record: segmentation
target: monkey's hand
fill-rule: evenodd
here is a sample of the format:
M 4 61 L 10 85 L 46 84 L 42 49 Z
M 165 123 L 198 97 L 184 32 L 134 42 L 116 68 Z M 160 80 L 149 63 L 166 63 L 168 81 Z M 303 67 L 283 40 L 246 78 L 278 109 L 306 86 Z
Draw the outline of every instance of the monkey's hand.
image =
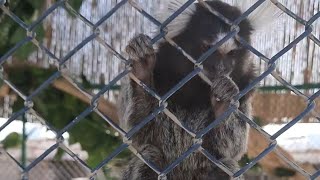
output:
M 222 75 L 217 77 L 212 80 L 212 87 L 211 102 L 216 117 L 220 116 L 220 115 L 226 111 L 233 97 L 234 97 L 239 93 L 239 89 L 235 83 L 230 77 L 226 75 Z
M 232 98 L 236 96 L 239 93 L 239 89 L 235 83 L 230 77 L 226 75 L 222 75 L 222 76 L 217 77 L 213 80 L 212 81 L 212 98 L 215 98 L 217 102 L 218 101 L 222 101 L 226 102 L 228 101 L 230 102 Z
M 152 46 L 150 37 L 146 36 L 148 35 L 141 34 L 132 39 L 129 43 L 126 48 L 126 52 L 128 53 L 129 57 L 132 61 L 132 73 L 139 79 L 147 85 L 151 85 L 153 76 L 153 72 L 155 64 L 156 59 L 155 54 L 155 52 Z

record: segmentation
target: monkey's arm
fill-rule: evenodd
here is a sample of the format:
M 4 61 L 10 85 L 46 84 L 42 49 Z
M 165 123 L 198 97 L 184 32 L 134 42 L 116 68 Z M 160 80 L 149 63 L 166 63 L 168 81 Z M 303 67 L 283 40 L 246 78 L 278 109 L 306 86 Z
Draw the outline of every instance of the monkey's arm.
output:
M 120 100 L 122 104 L 120 105 L 122 117 L 120 119 L 123 127 L 125 127 L 127 131 L 139 123 L 153 111 L 157 105 L 157 100 L 146 92 L 142 87 L 131 79 L 127 79 L 127 82 L 122 87 L 121 98 Z M 150 38 L 141 34 L 132 39 L 126 49 L 130 59 L 132 60 L 132 74 L 150 88 L 153 88 L 153 72 L 156 59 L 154 50 L 152 47 Z M 162 168 L 164 159 L 163 155 L 158 147 L 144 142 L 146 137 L 150 132 L 147 126 L 132 137 L 133 144 L 139 153 L 143 155 L 143 157 Z M 123 173 L 122 180 L 156 180 L 158 175 L 138 158 L 136 157 L 129 162 L 128 167 Z
M 156 105 L 156 100 L 150 95 L 139 85 L 131 79 L 127 78 L 126 82 L 122 85 L 120 103 L 120 120 L 121 124 L 125 129 L 129 130 L 150 114 Z M 131 40 L 126 48 L 126 50 L 132 63 L 132 74 L 140 80 L 146 85 L 151 88 L 153 87 L 153 71 L 155 64 L 156 59 L 154 50 L 151 44 L 151 39 L 147 36 L 142 34 L 137 36 Z
M 248 125 L 243 121 L 236 116 L 236 113 L 231 113 L 219 126 L 219 133 L 213 130 L 212 134 L 212 138 L 216 140 L 217 144 L 214 146 L 218 148 L 216 150 L 221 157 L 220 161 L 224 164 L 233 172 L 239 171 L 238 161 L 246 151 L 248 135 Z M 211 103 L 215 118 L 217 118 L 223 114 L 228 108 L 232 100 L 239 92 L 239 88 L 233 80 L 226 71 L 216 69 L 215 74 L 211 73 L 209 76 L 211 80 L 212 84 L 211 95 Z M 240 101 L 235 103 L 239 105 L 238 109 L 250 117 L 251 109 L 250 97 L 252 96 L 252 91 L 240 99 Z M 228 144 L 228 146 L 224 146 L 220 143 Z M 248 84 L 250 81 L 248 79 Z M 240 179 L 243 177 L 239 177 Z

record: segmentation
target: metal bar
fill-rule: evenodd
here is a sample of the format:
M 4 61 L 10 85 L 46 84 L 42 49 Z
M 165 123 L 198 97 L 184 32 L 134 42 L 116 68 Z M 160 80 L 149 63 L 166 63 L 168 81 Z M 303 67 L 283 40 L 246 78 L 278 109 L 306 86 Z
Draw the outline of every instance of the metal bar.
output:
M 99 26 L 106 20 L 111 16 L 122 6 L 126 3 L 127 3 L 128 0 L 122 0 L 121 2 L 117 3 L 115 7 L 114 7 L 103 17 L 95 24 L 94 23 L 94 27 L 93 28 L 95 29 Z
M 94 173 L 97 171 L 111 160 L 119 154 L 128 147 L 128 144 L 122 143 L 124 144 L 122 144 L 115 150 L 105 159 L 93 169 L 92 170 L 91 172 Z
M 277 143 L 275 140 L 272 144 L 271 142 L 268 148 L 267 148 L 255 158 L 252 161 L 242 168 L 237 172 L 232 176 L 234 177 L 238 177 L 243 174 L 252 167 L 259 161 L 272 151 L 272 150 L 276 148 Z
M 25 113 L 29 108 L 27 107 L 23 107 L 22 109 L 15 113 L 8 119 L 6 123 L 3 124 L 0 128 L 0 132 L 13 121 L 17 119 L 17 118 Z
M 3 64 L 5 61 L 6 60 L 19 48 L 28 42 L 32 40 L 32 38 L 30 37 L 26 37 L 26 38 L 21 41 L 20 41 L 12 48 L 8 51 L 1 57 L 0 58 L 0 66 L 3 65 Z
M 159 176 L 163 176 L 167 174 L 173 169 L 177 166 L 178 166 L 180 162 L 181 162 L 185 159 L 192 153 L 196 151 L 201 145 L 202 144 L 195 144 L 193 145 L 185 152 L 172 163 L 168 166 L 167 167 L 167 168 L 163 170 Z
M 50 6 L 50 8 L 49 8 L 35 21 L 31 24 L 30 25 L 28 28 L 28 31 L 33 31 L 36 26 L 40 23 L 49 15 L 56 9 L 63 4 L 64 0 L 61 0 L 56 3 Z
M 74 119 L 67 125 L 57 133 L 57 138 L 60 138 L 63 134 L 64 133 L 71 128 L 81 121 L 82 119 L 88 115 L 93 111 L 93 107 L 90 106 Z
M 24 169 L 24 172 L 28 172 L 35 166 L 39 163 L 48 155 L 54 150 L 58 148 L 59 144 L 60 143 L 57 143 L 53 145 L 42 154 L 31 163 Z
M 293 12 L 276 0 L 269 0 L 281 10 L 299 23 L 305 26 L 305 31 L 296 38 L 270 59 L 253 47 L 238 34 L 240 30 L 238 25 L 250 15 L 254 11 L 267 1 L 265 0 L 258 0 L 237 18 L 231 21 L 203 0 L 197 2 L 211 13 L 230 26 L 230 32 L 196 60 L 172 40 L 165 36 L 167 30 L 166 26 L 196 1 L 194 0 L 188 0 L 167 18 L 164 22 L 160 22 L 133 0 L 121 0 L 114 7 L 95 23 L 91 22 L 90 20 L 73 9 L 70 5 L 67 0 L 60 0 L 52 5 L 47 9 L 35 20 L 29 25 L 12 12 L 9 8 L 4 5 L 5 1 L 0 0 L 0 8 L 3 12 L 3 15 L 9 16 L 14 22 L 26 31 L 26 37 L 17 43 L 0 58 L 0 66 L 10 59 L 17 50 L 30 41 L 52 59 L 56 61 L 59 66 L 59 70 L 53 74 L 27 96 L 18 89 L 14 84 L 4 77 L 0 77 L 15 93 L 25 101 L 25 106 L 13 114 L 0 128 L 0 132 L 21 115 L 23 122 L 22 165 L 5 150 L 1 150 L 22 170 L 22 179 L 27 179 L 30 171 L 50 153 L 60 147 L 63 150 L 86 169 L 92 172 L 90 179 L 94 179 L 98 171 L 115 157 L 127 148 L 132 152 L 144 163 L 159 175 L 159 179 L 164 179 L 168 173 L 169 173 L 192 153 L 198 151 L 218 167 L 234 178 L 241 176 L 248 170 L 273 150 L 278 157 L 306 178 L 315 179 L 320 176 L 320 170 L 311 175 L 294 162 L 286 157 L 278 150 L 276 139 L 310 113 L 320 120 L 319 116 L 315 111 L 315 102 L 320 96 L 320 90 L 311 95 L 306 95 L 298 89 L 320 89 L 320 84 L 307 84 L 294 86 L 288 82 L 277 72 L 276 63 L 280 58 L 306 37 L 320 47 L 320 40 L 313 32 L 313 26 L 316 20 L 320 19 L 320 12 L 316 12 L 309 20 L 305 20 Z M 210 124 L 199 132 L 195 132 L 179 120 L 179 116 L 174 115 L 167 107 L 167 100 L 197 75 L 210 85 L 211 81 L 204 75 L 203 70 L 202 63 L 223 44 L 227 42 L 230 38 L 234 38 L 245 48 L 268 64 L 268 69 L 256 78 L 235 97 L 232 101 L 236 102 L 250 91 L 269 75 L 271 75 L 282 85 L 272 87 L 268 86 L 258 88 L 262 91 L 283 90 L 287 89 L 306 100 L 308 105 L 301 113 L 272 136 L 266 132 L 256 123 L 239 110 L 235 104 L 231 104 L 222 115 L 213 120 Z M 130 66 L 131 60 L 128 60 L 111 45 L 105 41 L 102 32 L 100 35 L 99 26 L 106 21 L 122 7 L 127 3 L 130 5 L 146 19 L 159 27 L 159 33 L 151 40 L 153 44 L 157 43 L 162 37 L 166 41 L 196 66 L 195 68 L 172 88 L 162 96 L 142 82 L 132 73 Z M 270 143 L 261 153 L 248 164 L 236 172 L 231 172 L 230 169 L 201 146 L 203 136 L 216 127 L 233 113 L 239 119 L 247 123 L 265 137 Z M 194 139 L 194 144 L 186 151 L 170 164 L 160 169 L 149 159 L 145 158 L 144 154 L 133 147 L 131 138 L 161 113 L 165 114 L 172 120 L 171 122 L 178 126 L 192 138 Z M 124 142 L 94 168 L 90 168 L 87 163 L 72 151 L 64 144 L 62 135 L 76 125 L 88 115 L 94 111 L 101 117 L 122 136 Z M 125 69 L 106 85 L 101 86 L 99 92 L 93 96 L 70 78 L 70 74 L 64 71 L 65 64 L 70 58 L 87 44 L 95 39 L 96 41 L 114 55 L 125 65 Z M 146 117 L 142 117 L 140 123 L 135 126 L 128 132 L 124 131 L 118 124 L 97 109 L 99 98 L 103 97 L 106 92 L 116 87 L 118 82 L 127 75 L 147 93 L 159 101 L 159 106 L 154 108 L 152 112 Z M 80 92 L 91 100 L 90 106 L 88 107 L 59 131 L 53 127 L 32 108 L 33 104 L 32 99 L 37 96 L 55 80 L 61 75 L 76 87 Z M 43 23 L 45 19 L 55 11 L 58 7 L 62 7 L 74 14 L 76 18 L 80 20 L 93 29 L 92 33 L 81 42 L 74 48 L 69 51 L 62 59 L 58 58 L 38 40 L 34 36 L 36 27 Z M 57 143 L 53 145 L 26 167 L 26 156 L 25 131 L 26 113 L 32 114 L 39 118 L 41 123 L 56 134 Z
M 311 103 L 307 106 L 305 110 L 283 127 L 277 132 L 273 135 L 272 135 L 270 139 L 273 140 L 275 140 L 277 138 L 291 127 L 294 125 L 310 112 L 310 111 L 314 109 L 316 104 L 313 102 Z

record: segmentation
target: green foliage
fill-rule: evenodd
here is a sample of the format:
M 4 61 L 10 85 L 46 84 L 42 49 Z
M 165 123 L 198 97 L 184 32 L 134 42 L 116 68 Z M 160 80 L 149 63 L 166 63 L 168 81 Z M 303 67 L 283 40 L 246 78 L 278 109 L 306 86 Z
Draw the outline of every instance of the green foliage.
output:
M 274 174 L 279 177 L 290 177 L 295 175 L 297 173 L 291 169 L 280 167 L 279 167 L 274 170 Z
M 260 117 L 256 116 L 254 116 L 253 119 L 256 124 L 260 126 L 264 126 L 266 124 L 262 123 L 264 122 Z
M 23 40 L 26 36 L 26 30 L 24 29 L 8 16 L 4 14 L 0 10 L 0 40 L 1 38 L 0 45 L 0 57 L 16 45 L 19 41 Z M 11 11 L 26 24 L 31 24 L 45 9 L 45 1 L 41 0 L 9 0 L 7 6 L 9 9 Z M 15 58 L 22 60 L 26 59 L 32 52 L 36 50 L 36 47 L 32 43 L 28 43 L 18 49 L 14 54 Z M 37 40 L 41 42 L 44 37 L 45 30 L 41 24 L 36 27 L 35 31 Z M 69 2 L 74 9 L 77 10 L 79 9 L 82 3 L 82 0 L 70 0 Z
M 6 137 L 1 143 L 5 149 L 19 146 L 20 144 L 21 146 L 22 139 L 22 135 L 18 133 L 14 132 L 13 132 L 8 135 Z
M 88 152 L 89 158 L 87 161 L 89 165 L 94 166 L 101 162 L 104 159 L 114 150 L 120 145 L 121 141 L 118 137 L 114 136 L 113 129 L 100 117 L 96 113 L 91 113 L 68 131 L 70 135 L 69 143 L 74 143 L 79 142 L 84 150 Z M 89 106 L 76 98 L 52 87 L 49 87 L 34 98 L 34 109 L 52 125 L 57 129 L 61 129 L 65 126 Z M 12 82 L 20 89 L 24 92 L 30 93 L 49 77 L 56 70 L 50 69 L 42 69 L 34 67 L 23 67 L 17 68 L 15 66 L 14 71 L 7 70 L 8 76 L 11 82 Z M 14 111 L 18 110 L 23 106 L 23 102 L 20 98 L 14 105 Z M 128 153 L 122 153 L 120 158 L 128 157 Z M 61 153 L 55 157 L 57 158 L 61 157 Z M 107 134 L 107 130 L 112 133 Z
M 26 0 L 33 8 L 38 10 L 42 8 L 43 6 L 44 1 L 40 1 L 30 0 Z
M 2 13 L 3 17 L 0 21 L 0 28 L 1 26 L 0 37 L 1 40 L 0 45 L 0 56 L 4 54 L 18 42 L 26 37 L 26 31 L 15 22 L 8 16 L 3 14 Z M 27 0 L 23 1 L 17 0 L 10 0 L 8 7 L 14 14 L 27 24 L 32 22 L 34 17 L 40 10 L 43 6 L 45 1 L 39 1 Z M 29 43 L 19 49 L 16 54 L 18 59 L 23 59 L 27 58 L 30 53 L 34 50 L 34 47 Z
M 5 74 L 6 72 L 8 77 L 23 93 L 28 94 L 30 93 L 38 87 L 54 73 L 56 71 L 53 69 L 43 69 L 31 66 L 19 65 L 17 65 L 11 68 L 5 68 Z
M 70 137 L 70 143 L 78 142 L 83 146 L 81 147 L 89 153 L 88 163 L 91 165 L 96 165 L 109 155 L 121 142 L 113 133 L 108 134 L 105 130 L 113 131 L 98 115 L 92 113 L 69 131 Z M 56 128 L 61 129 L 65 126 L 84 110 L 89 106 L 76 98 L 51 87 L 50 87 L 33 99 L 35 105 L 34 107 L 38 113 L 52 125 Z M 7 72 L 9 79 L 24 93 L 28 95 L 41 85 L 55 70 L 51 69 L 42 69 L 34 67 L 16 66 Z M 0 57 L 7 52 L 19 42 L 26 37 L 26 31 L 8 16 L 0 10 Z M 29 26 L 45 9 L 45 5 L 46 1 L 38 0 L 10 0 L 7 6 L 12 12 Z M 16 51 L 13 56 L 20 60 L 26 59 L 37 47 L 30 42 L 25 44 Z M 42 41 L 45 35 L 45 31 L 41 23 L 34 28 L 37 41 Z M 82 4 L 82 0 L 69 0 L 68 2 L 77 12 Z M 18 99 L 15 103 L 13 108 L 15 112 L 24 106 L 22 99 Z M 122 153 L 122 157 L 126 157 L 128 153 Z M 59 152 L 57 158 L 61 157 L 61 152 Z
M 2 87 L 4 83 L 3 79 L 0 78 L 0 87 Z
M 80 9 L 82 2 L 82 0 L 68 0 L 68 2 L 73 8 L 74 9 L 78 11 Z

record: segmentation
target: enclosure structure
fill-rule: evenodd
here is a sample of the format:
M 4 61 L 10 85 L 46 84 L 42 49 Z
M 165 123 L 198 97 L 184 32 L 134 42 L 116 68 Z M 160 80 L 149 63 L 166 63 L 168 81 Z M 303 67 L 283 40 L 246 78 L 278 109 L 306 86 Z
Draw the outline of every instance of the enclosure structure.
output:
M 200 0 L 198 2 L 205 6 L 214 14 L 218 16 L 233 28 L 225 37 L 198 59 L 194 59 L 190 56 L 171 39 L 166 36 L 166 26 L 196 0 L 185 1 L 185 3 L 163 22 L 159 22 L 156 18 L 143 8 L 143 2 L 136 3 L 135 1 L 123 0 L 118 2 L 107 12 L 99 19 L 88 19 L 73 9 L 68 3 L 68 1 L 59 1 L 51 6 L 38 18 L 30 24 L 25 23 L 4 5 L 5 1 L 1 0 L 1 8 L 4 14 L 20 25 L 26 32 L 26 37 L 9 50 L 8 52 L 0 57 L 0 63 L 1 65 L 7 61 L 13 53 L 26 43 L 32 43 L 42 50 L 42 52 L 58 69 L 36 89 L 31 93 L 27 95 L 23 94 L 19 89 L 4 76 L 1 76 L 4 82 L 22 98 L 25 100 L 24 107 L 18 111 L 13 113 L 6 123 L 0 127 L 0 131 L 18 117 L 27 113 L 36 116 L 40 116 L 33 110 L 33 98 L 40 93 L 56 79 L 61 77 L 70 82 L 85 96 L 90 99 L 90 105 L 66 126 L 58 131 L 54 128 L 43 119 L 43 123 L 52 131 L 56 133 L 57 142 L 48 149 L 39 157 L 26 167 L 21 164 L 4 151 L 2 152 L 8 155 L 21 169 L 24 178 L 28 178 L 28 173 L 51 152 L 57 148 L 61 148 L 70 155 L 85 168 L 91 172 L 90 178 L 94 179 L 97 171 L 122 151 L 128 148 L 152 169 L 158 174 L 160 179 L 164 179 L 168 173 L 189 155 L 195 151 L 199 151 L 211 161 L 231 176 L 236 177 L 244 173 L 264 157 L 271 152 L 275 152 L 281 159 L 307 179 L 315 179 L 320 176 L 320 171 L 309 172 L 300 167 L 285 156 L 279 149 L 277 145 L 277 138 L 307 115 L 310 115 L 319 121 L 319 114 L 314 110 L 316 106 L 315 100 L 319 99 L 320 93 L 319 89 L 307 95 L 293 86 L 290 82 L 286 81 L 276 70 L 283 57 L 300 42 L 306 39 L 313 41 L 315 45 L 314 49 L 319 48 L 320 44 L 319 38 L 315 34 L 316 30 L 312 26 L 320 16 L 320 12 L 315 12 L 309 19 L 303 19 L 276 0 L 271 0 L 275 5 L 299 24 L 305 28 L 302 33 L 290 40 L 286 46 L 270 58 L 259 51 L 256 47 L 249 44 L 237 35 L 237 25 L 251 13 L 265 2 L 265 0 L 256 1 L 249 7 L 244 12 L 236 21 L 232 22 L 218 14 L 215 10 L 208 7 L 204 1 Z M 195 76 L 201 75 L 202 68 L 201 64 L 206 60 L 206 58 L 225 42 L 232 37 L 234 37 L 260 60 L 265 69 L 261 70 L 259 77 L 248 87 L 238 94 L 234 100 L 238 100 L 249 91 L 270 75 L 276 79 L 276 82 L 281 84 L 306 101 L 307 105 L 296 117 L 291 120 L 282 128 L 274 134 L 268 134 L 256 123 L 237 110 L 237 106 L 231 105 L 225 113 L 220 117 L 216 119 L 205 129 L 199 132 L 193 132 L 184 127 L 170 111 L 166 107 L 166 101 L 178 90 L 191 79 Z M 119 53 L 120 48 L 109 44 L 109 41 L 101 37 L 102 28 L 101 25 L 106 21 L 123 6 L 131 6 L 146 19 L 147 23 L 152 23 L 158 28 L 158 32 L 153 38 L 153 44 L 163 38 L 173 46 L 180 50 L 189 60 L 195 64 L 195 69 L 178 84 L 165 95 L 161 97 L 154 92 L 131 74 L 129 66 L 130 62 L 120 51 Z M 246 165 L 237 172 L 232 172 L 205 150 L 201 145 L 201 137 L 209 131 L 215 128 L 231 113 L 237 113 L 239 117 L 257 131 L 269 141 L 268 147 Z M 176 123 L 183 129 L 187 131 L 195 140 L 195 144 L 192 146 L 169 166 L 164 169 L 160 169 L 154 166 L 130 145 L 130 138 L 155 117 L 158 113 L 165 113 Z M 91 167 L 87 164 L 71 151 L 63 143 L 63 134 L 68 131 L 91 112 L 95 112 L 109 123 L 123 138 L 123 143 L 97 166 Z M 99 108 L 99 98 L 112 89 L 126 74 L 134 80 L 150 94 L 159 100 L 159 107 L 154 110 L 153 113 L 143 119 L 140 124 L 135 127 L 128 132 L 126 132 L 119 127 L 115 118 L 106 113 L 102 112 Z M 79 51 L 87 44 L 94 41 L 98 43 L 117 58 L 111 59 L 123 63 L 124 70 L 115 75 L 114 77 L 107 81 L 100 91 L 92 95 L 88 93 L 73 79 L 68 70 L 67 64 L 72 56 L 76 56 Z M 44 44 L 38 41 L 35 33 L 35 28 L 47 18 L 52 12 L 61 7 L 75 15 L 77 19 L 83 22 L 90 30 L 86 37 L 72 48 L 66 50 L 66 54 L 58 56 Z M 318 66 L 314 66 L 316 71 Z M 318 77 L 316 74 L 313 79 Z

